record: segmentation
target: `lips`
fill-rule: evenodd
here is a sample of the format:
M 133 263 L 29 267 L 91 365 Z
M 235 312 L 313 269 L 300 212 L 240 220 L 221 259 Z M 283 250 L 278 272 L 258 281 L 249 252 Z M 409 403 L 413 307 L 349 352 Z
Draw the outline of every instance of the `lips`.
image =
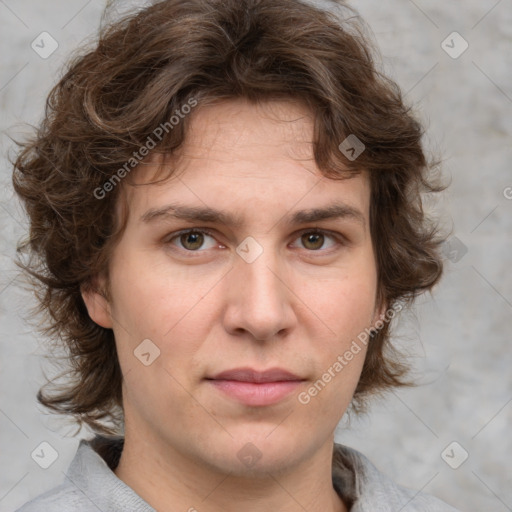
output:
M 279 368 L 274 368 L 262 371 L 258 371 L 250 368 L 237 368 L 218 373 L 212 377 L 207 378 L 207 382 L 211 385 L 224 396 L 248 406 L 268 406 L 279 402 L 283 400 L 299 387 L 305 379 L 302 378 L 286 370 Z
M 250 368 L 237 368 L 230 370 L 224 371 L 211 378 L 214 380 L 228 380 L 246 382 L 260 383 L 286 381 L 300 381 L 304 379 L 286 370 L 278 368 L 275 368 L 262 371 L 258 371 Z

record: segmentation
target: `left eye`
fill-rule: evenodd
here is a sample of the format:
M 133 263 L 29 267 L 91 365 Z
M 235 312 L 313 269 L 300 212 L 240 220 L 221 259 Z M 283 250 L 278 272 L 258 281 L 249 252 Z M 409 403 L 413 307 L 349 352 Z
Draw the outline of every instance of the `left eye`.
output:
M 215 247 L 217 243 L 210 231 L 203 229 L 194 229 L 180 232 L 168 239 L 167 242 L 173 244 L 174 239 L 180 242 L 179 248 L 191 252 L 197 252 L 199 248 L 208 249 Z M 314 251 L 321 249 L 327 238 L 333 241 L 330 248 L 334 247 L 338 242 L 335 236 L 321 230 L 311 230 L 301 232 L 296 240 L 300 239 L 306 249 Z M 203 247 L 206 236 L 214 241 L 207 247 Z
M 306 231 L 301 234 L 299 238 L 306 247 L 308 249 L 315 251 L 319 249 L 323 246 L 326 239 L 335 240 L 331 247 L 331 248 L 336 245 L 336 241 L 334 236 L 327 233 L 323 231 Z

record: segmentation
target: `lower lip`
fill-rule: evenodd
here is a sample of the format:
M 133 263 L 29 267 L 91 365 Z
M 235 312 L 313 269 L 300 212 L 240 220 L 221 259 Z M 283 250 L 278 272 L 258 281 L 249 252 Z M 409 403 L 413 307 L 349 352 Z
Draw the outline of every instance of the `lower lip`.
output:
M 231 380 L 210 380 L 209 382 L 222 392 L 239 401 L 247 405 L 254 406 L 261 406 L 270 405 L 279 402 L 298 388 L 302 381 L 283 381 L 259 383 L 237 381 Z

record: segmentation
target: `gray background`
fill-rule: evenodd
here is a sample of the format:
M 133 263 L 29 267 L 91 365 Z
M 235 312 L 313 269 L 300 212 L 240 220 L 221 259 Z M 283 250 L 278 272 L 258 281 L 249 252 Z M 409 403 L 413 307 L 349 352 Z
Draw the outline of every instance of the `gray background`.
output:
M 446 250 L 446 275 L 433 294 L 421 297 L 414 311 L 402 317 L 396 340 L 414 355 L 419 387 L 389 394 L 384 401 L 376 402 L 368 415 L 340 423 L 336 440 L 362 450 L 376 465 L 401 484 L 434 494 L 464 511 L 512 511 L 512 403 L 512 356 L 510 345 L 512 310 L 512 276 L 509 265 L 512 252 L 512 143 L 512 0 L 468 0 L 464 2 L 393 0 L 360 0 L 352 3 L 369 23 L 382 54 L 384 69 L 401 85 L 406 99 L 428 127 L 426 145 L 444 156 L 443 173 L 453 181 L 439 203 L 428 203 L 456 238 Z M 0 0 L 0 152 L 0 224 L 1 230 L 0 265 L 0 382 L 0 511 L 12 511 L 26 501 L 61 482 L 81 437 L 90 435 L 84 430 L 74 437 L 75 430 L 37 405 L 35 394 L 45 380 L 41 369 L 44 350 L 26 319 L 32 299 L 23 289 L 12 262 L 16 242 L 26 230 L 26 222 L 10 186 L 10 168 L 5 156 L 12 144 L 6 135 L 18 136 L 24 133 L 23 122 L 38 124 L 49 89 L 57 78 L 61 64 L 80 42 L 95 35 L 103 6 L 103 1 L 65 0 Z M 31 452 L 43 441 L 49 442 L 59 454 L 56 462 L 45 471 L 32 460 Z M 60 47 L 46 60 L 32 50 L 30 43 L 45 30 L 57 40 Z M 470 44 L 467 50 L 456 59 L 447 54 L 441 43 L 455 30 Z M 470 457 L 457 469 L 452 469 L 440 455 L 453 440 L 458 443 L 448 460 L 456 462 L 465 449 Z M 448 38 L 453 53 L 461 49 L 460 40 Z

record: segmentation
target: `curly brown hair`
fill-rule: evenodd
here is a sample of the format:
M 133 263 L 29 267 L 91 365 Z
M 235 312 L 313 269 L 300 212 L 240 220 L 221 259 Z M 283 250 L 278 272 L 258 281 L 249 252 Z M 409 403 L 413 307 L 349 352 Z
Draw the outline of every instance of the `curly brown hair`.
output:
M 38 391 L 38 402 L 58 413 L 71 415 L 80 426 L 84 422 L 97 432 L 115 435 L 123 425 L 121 374 L 113 331 L 98 325 L 90 319 L 80 292 L 93 286 L 94 276 L 107 273 L 109 258 L 124 229 L 126 217 L 116 215 L 116 206 L 123 201 L 122 187 L 130 184 L 129 175 L 98 198 L 98 193 L 125 166 L 159 126 L 164 125 L 192 97 L 199 105 L 234 98 L 244 98 L 252 102 L 290 98 L 305 102 L 314 115 L 314 159 L 325 176 L 338 180 L 368 170 L 371 186 L 370 222 L 378 273 L 378 303 L 411 305 L 416 296 L 437 284 L 443 270 L 439 247 L 444 240 L 437 225 L 424 213 L 422 195 L 447 188 L 434 179 L 432 168 L 437 162 L 428 162 L 422 147 L 423 127 L 404 103 L 399 86 L 377 69 L 368 30 L 355 11 L 340 2 L 331 2 L 334 8 L 326 10 L 295 0 L 163 0 L 101 28 L 95 47 L 82 50 L 70 59 L 63 75 L 48 96 L 44 119 L 35 134 L 21 143 L 13 163 L 13 184 L 26 209 L 30 222 L 29 236 L 18 244 L 18 253 L 29 252 L 27 262 L 18 257 L 18 265 L 25 270 L 38 300 L 36 312 L 45 318 L 39 329 L 58 348 L 66 349 L 66 381 L 60 386 L 51 380 L 57 391 L 53 395 Z M 371 336 L 362 373 L 351 405 L 362 411 L 368 395 L 408 383 L 405 359 L 390 343 L 390 321 Z M 170 155 L 182 145 L 192 114 L 164 133 L 153 152 Z M 365 149 L 356 159 L 349 158 L 338 146 L 351 134 L 364 143 Z

